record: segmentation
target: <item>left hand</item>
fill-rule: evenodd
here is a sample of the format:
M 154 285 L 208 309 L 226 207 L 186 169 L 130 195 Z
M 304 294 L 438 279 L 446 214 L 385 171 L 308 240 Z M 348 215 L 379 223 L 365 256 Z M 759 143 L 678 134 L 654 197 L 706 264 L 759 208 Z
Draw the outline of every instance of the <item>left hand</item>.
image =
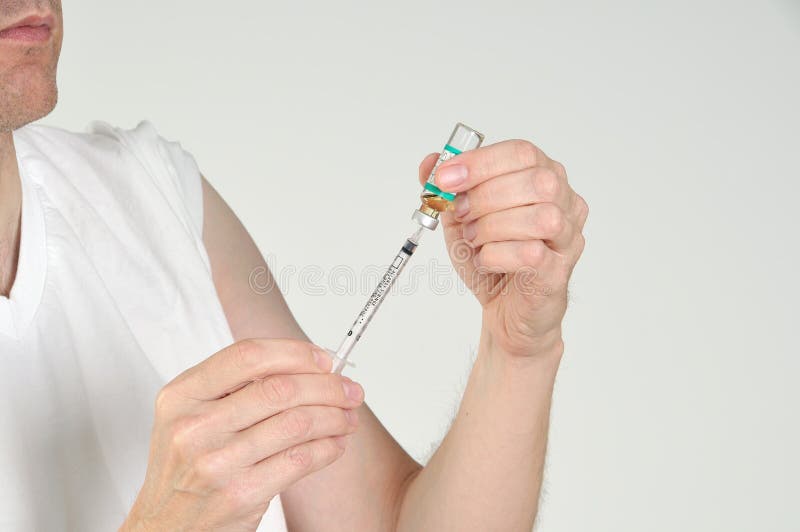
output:
M 545 155 L 540 149 L 528 141 L 508 140 L 463 153 L 442 164 L 437 170 L 436 184 L 440 189 L 457 194 L 452 210 L 442 213 L 441 218 L 450 257 L 461 278 L 483 306 L 483 332 L 492 347 L 515 357 L 562 350 L 561 323 L 567 307 L 567 286 L 572 271 L 584 248 L 583 228 L 588 214 L 588 204 L 570 186 L 563 166 Z M 420 165 L 420 180 L 425 183 L 439 154 L 429 154 Z

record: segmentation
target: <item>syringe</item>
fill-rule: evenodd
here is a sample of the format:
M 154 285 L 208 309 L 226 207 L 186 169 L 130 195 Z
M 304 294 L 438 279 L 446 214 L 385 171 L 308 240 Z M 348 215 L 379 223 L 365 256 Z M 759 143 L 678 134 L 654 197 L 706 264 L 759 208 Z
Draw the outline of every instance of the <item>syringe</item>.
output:
M 350 328 L 335 354 L 334 372 L 340 374 L 347 363 L 350 353 L 372 319 L 394 283 L 410 259 L 419 244 L 424 229 L 435 230 L 438 225 L 438 217 L 441 212 L 451 207 L 455 195 L 441 190 L 434 183 L 435 174 L 440 164 L 463 152 L 479 147 L 484 138 L 482 134 L 458 122 L 430 174 L 421 194 L 422 206 L 412 214 L 412 219 L 421 226 L 407 239 Z
M 358 341 L 397 278 L 408 262 L 418 245 L 423 230 L 421 226 L 414 234 L 407 239 L 381 279 L 364 307 L 348 331 L 335 355 L 336 363 L 333 370 L 337 375 L 341 373 L 353 348 Z

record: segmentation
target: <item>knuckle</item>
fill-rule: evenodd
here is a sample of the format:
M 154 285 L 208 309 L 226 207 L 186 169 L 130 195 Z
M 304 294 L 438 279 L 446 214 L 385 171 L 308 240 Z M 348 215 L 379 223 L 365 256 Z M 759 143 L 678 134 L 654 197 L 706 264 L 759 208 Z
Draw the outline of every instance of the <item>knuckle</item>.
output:
M 589 208 L 588 204 L 584 198 L 576 193 L 576 204 L 577 212 L 579 219 L 584 219 L 588 216 L 589 212 Z
M 174 384 L 170 382 L 160 389 L 155 400 L 155 408 L 157 417 L 161 414 L 165 414 L 171 411 L 174 407 L 177 401 L 177 395 L 174 389 Z
M 287 451 L 287 458 L 292 468 L 300 472 L 305 472 L 312 469 L 314 461 L 314 446 L 312 445 L 295 446 Z
M 170 426 L 168 433 L 168 441 L 171 448 L 181 457 L 186 461 L 193 455 L 195 450 L 199 444 L 198 431 L 200 420 L 195 416 L 178 418 Z
M 224 487 L 228 480 L 226 475 L 227 463 L 219 452 L 212 452 L 197 458 L 188 470 L 183 480 L 183 488 L 190 490 L 212 491 Z
M 288 404 L 293 400 L 297 393 L 296 386 L 293 380 L 289 376 L 281 375 L 276 375 L 260 380 L 258 387 L 261 393 L 263 401 L 269 406 L 278 407 Z
M 204 479 L 209 483 L 216 484 L 220 483 L 224 476 L 227 468 L 227 461 L 220 452 L 210 452 L 198 457 L 193 464 L 193 468 L 198 478 Z
M 293 355 L 302 356 L 310 354 L 309 343 L 301 340 L 291 338 L 293 339 L 282 339 L 278 340 L 279 344 L 281 350 Z M 269 344 L 274 344 L 276 340 L 269 340 Z
M 578 233 L 576 239 L 576 253 L 579 258 L 581 256 L 585 248 L 586 242 L 585 237 L 582 233 Z
M 537 147 L 529 141 L 520 139 L 514 141 L 514 151 L 519 160 L 523 162 L 527 166 L 532 166 L 536 165 L 539 158 L 538 155 L 539 151 Z
M 561 189 L 561 183 L 559 178 L 555 171 L 547 168 L 542 168 L 535 174 L 534 181 L 534 187 L 540 197 L 546 200 L 551 200 L 557 197 Z
M 567 176 L 566 169 L 563 164 L 557 161 L 553 160 L 552 163 L 553 168 L 555 172 L 559 177 L 564 178 Z
M 336 442 L 333 436 L 316 442 L 316 458 L 319 465 L 317 467 L 329 464 L 336 460 L 344 451 Z
M 342 455 L 344 452 L 344 448 L 337 444 L 334 438 L 328 438 L 322 442 L 323 450 L 321 460 L 322 461 L 327 464 L 332 462 Z
M 263 357 L 261 347 L 257 340 L 253 339 L 245 339 L 236 343 L 236 350 L 233 358 L 236 365 L 240 370 L 247 371 L 256 366 Z
M 546 236 L 551 237 L 559 234 L 565 229 L 565 220 L 560 208 L 553 204 L 544 204 L 543 203 L 539 221 L 542 229 Z
M 281 425 L 281 434 L 284 438 L 292 440 L 301 440 L 309 436 L 312 429 L 313 421 L 310 415 L 296 409 L 285 412 Z

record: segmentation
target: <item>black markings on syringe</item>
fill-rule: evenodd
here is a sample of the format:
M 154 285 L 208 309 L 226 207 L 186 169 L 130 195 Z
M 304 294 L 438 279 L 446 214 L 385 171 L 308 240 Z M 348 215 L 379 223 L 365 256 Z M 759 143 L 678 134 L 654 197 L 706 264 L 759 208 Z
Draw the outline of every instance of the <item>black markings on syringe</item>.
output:
M 376 287 L 365 305 L 348 331 L 347 335 L 340 346 L 336 356 L 342 361 L 346 359 L 354 345 L 359 341 L 365 330 L 402 270 L 417 248 L 417 243 L 415 242 L 422 232 L 422 227 L 414 236 L 407 239 Z
M 354 324 L 355 327 L 369 320 L 372 315 L 372 311 L 382 300 L 388 288 L 392 285 L 404 263 L 411 257 L 417 246 L 417 245 L 409 240 L 407 240 L 402 249 L 388 269 L 371 295 L 366 305 L 362 310 Z M 352 329 L 348 332 L 348 336 L 352 336 Z

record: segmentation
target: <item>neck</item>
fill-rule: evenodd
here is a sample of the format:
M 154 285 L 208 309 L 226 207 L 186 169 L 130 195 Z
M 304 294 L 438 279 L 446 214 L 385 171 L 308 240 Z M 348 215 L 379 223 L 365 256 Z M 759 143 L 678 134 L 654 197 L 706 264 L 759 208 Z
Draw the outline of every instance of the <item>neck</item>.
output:
M 5 131 L 0 133 L 0 295 L 8 295 L 15 280 L 19 251 L 21 202 L 22 198 L 20 179 L 12 133 Z

